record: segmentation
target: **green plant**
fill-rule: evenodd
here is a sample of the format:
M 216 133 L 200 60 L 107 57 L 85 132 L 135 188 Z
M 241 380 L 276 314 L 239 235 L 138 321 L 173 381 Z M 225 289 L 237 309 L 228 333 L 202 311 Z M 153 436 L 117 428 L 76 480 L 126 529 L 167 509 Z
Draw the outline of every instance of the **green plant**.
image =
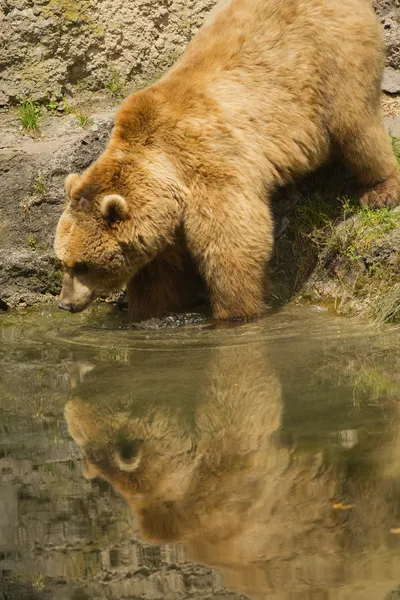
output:
M 393 150 L 397 160 L 399 166 L 400 168 L 400 139 L 393 137 L 392 138 L 392 142 Z
M 43 195 L 45 191 L 45 182 L 44 177 L 41 173 L 38 178 L 34 184 L 33 185 L 33 190 L 36 194 L 41 195 Z
M 358 202 L 353 198 L 346 197 L 342 199 L 342 217 L 344 221 L 347 219 L 360 209 Z
M 83 128 L 87 126 L 89 124 L 90 120 L 90 116 L 80 112 L 75 112 L 75 116 L 78 122 L 79 126 Z
M 397 233 L 400 229 L 400 212 L 389 208 L 375 209 L 360 206 L 355 198 L 344 196 L 341 187 L 339 193 L 325 192 L 323 187 L 321 193 L 314 193 L 301 198 L 294 203 L 286 236 L 291 242 L 296 263 L 296 276 L 295 285 L 299 281 L 300 298 L 332 305 L 341 314 L 357 313 L 376 323 L 400 322 L 400 284 L 398 278 L 400 258 L 396 252 Z M 393 140 L 395 154 L 400 162 L 400 140 Z M 306 282 L 302 289 L 302 281 Z
M 73 109 L 71 108 L 67 99 L 63 99 L 62 103 L 64 111 L 64 112 L 66 115 L 71 114 L 73 113 Z
M 317 230 L 325 227 L 331 221 L 331 208 L 327 202 L 318 194 L 313 194 L 304 198 L 302 201 L 296 208 L 296 222 L 300 230 L 305 234 L 311 234 Z
M 56 114 L 57 112 L 58 107 L 58 103 L 54 101 L 51 101 L 46 104 L 46 108 L 53 114 Z
M 390 208 L 372 209 L 368 207 L 363 207 L 360 211 L 360 225 L 364 227 L 370 227 L 379 228 L 379 232 L 383 233 L 395 228 L 399 225 L 400 218 L 397 212 L 395 212 Z
M 116 69 L 112 69 L 110 77 L 107 82 L 105 86 L 115 98 L 121 98 L 123 94 L 124 84 L 121 80 L 120 75 Z
M 23 130 L 29 132 L 38 132 L 38 124 L 41 114 L 41 109 L 40 104 L 29 99 L 23 99 L 18 108 L 19 119 L 22 125 Z
M 47 462 L 44 466 L 44 471 L 52 475 L 55 475 L 56 471 L 56 463 L 52 462 L 48 463 Z
M 342 254 L 347 257 L 350 261 L 356 261 L 360 259 L 361 258 L 357 251 L 357 249 L 351 244 L 342 250 Z
M 32 234 L 28 239 L 28 243 L 33 252 L 37 250 L 37 244 L 36 240 Z

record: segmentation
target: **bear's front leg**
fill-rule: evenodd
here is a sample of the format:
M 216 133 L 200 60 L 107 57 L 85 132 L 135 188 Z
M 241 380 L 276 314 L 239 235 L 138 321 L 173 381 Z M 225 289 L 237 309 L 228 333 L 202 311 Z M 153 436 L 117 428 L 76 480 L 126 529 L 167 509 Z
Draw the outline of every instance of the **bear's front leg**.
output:
M 202 295 L 202 283 L 193 263 L 186 250 L 177 246 L 170 246 L 149 263 L 142 268 L 129 282 L 127 288 L 128 308 L 130 321 L 136 323 L 150 318 L 162 316 L 169 313 L 188 311 Z
M 266 203 L 257 197 L 249 197 L 232 194 L 228 200 L 208 196 L 206 206 L 193 204 L 186 212 L 184 224 L 188 247 L 206 282 L 214 318 L 219 319 L 244 319 L 258 316 L 264 312 L 264 290 L 267 265 L 270 257 L 273 244 L 273 227 L 271 211 Z

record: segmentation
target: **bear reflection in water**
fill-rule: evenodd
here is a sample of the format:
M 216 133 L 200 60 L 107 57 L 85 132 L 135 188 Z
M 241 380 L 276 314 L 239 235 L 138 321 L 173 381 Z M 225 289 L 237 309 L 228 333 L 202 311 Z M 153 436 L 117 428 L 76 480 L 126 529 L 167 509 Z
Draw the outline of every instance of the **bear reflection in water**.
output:
M 170 353 L 181 367 L 182 379 L 179 398 L 169 398 L 162 368 L 157 371 L 157 392 L 152 400 L 135 390 L 135 366 L 87 367 L 84 379 L 75 386 L 65 409 L 65 416 L 70 433 L 83 451 L 83 471 L 86 478 L 103 477 L 129 502 L 138 518 L 143 538 L 159 543 L 184 543 L 192 560 L 223 569 L 229 586 L 254 598 L 283 599 L 385 599 L 389 588 L 399 584 L 397 537 L 393 532 L 397 525 L 396 480 L 398 476 L 397 435 L 389 436 L 386 442 L 372 449 L 369 444 L 366 469 L 355 458 L 354 450 L 332 445 L 327 449 L 296 448 L 282 440 L 283 410 L 282 387 L 263 346 L 254 346 L 204 350 L 196 368 L 186 368 L 193 359 L 190 352 L 178 351 Z M 154 371 L 145 365 L 141 369 L 141 381 L 148 376 L 154 387 Z M 186 386 L 196 389 L 191 376 L 202 382 L 189 400 L 185 393 Z

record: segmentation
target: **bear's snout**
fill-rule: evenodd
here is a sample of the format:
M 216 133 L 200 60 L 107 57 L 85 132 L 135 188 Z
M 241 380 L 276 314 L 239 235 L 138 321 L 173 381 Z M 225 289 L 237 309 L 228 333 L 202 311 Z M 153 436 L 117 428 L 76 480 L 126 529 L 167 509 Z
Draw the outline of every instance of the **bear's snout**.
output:
M 76 278 L 65 272 L 61 292 L 57 306 L 62 310 L 66 310 L 72 313 L 76 313 L 81 312 L 87 308 L 95 298 L 95 292 L 92 290 Z
M 76 313 L 81 312 L 86 308 L 86 304 L 85 306 L 81 306 L 64 301 L 59 301 L 57 305 L 59 309 L 68 311 L 72 313 Z
M 74 308 L 70 303 L 63 301 L 59 301 L 57 305 L 59 309 L 64 310 L 71 312 L 74 312 Z

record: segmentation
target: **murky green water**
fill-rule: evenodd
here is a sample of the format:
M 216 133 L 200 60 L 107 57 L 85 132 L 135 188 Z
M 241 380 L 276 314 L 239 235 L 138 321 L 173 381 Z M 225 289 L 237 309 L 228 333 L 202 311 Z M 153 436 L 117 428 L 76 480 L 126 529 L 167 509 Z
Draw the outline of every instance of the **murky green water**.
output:
M 151 323 L 143 329 L 120 328 L 117 316 L 72 316 L 50 310 L 0 317 L 0 600 L 58 600 L 226 598 L 244 597 L 273 600 L 393 600 L 400 596 L 400 329 L 374 329 L 354 324 L 309 307 L 297 307 L 245 325 L 192 322 L 178 328 Z

